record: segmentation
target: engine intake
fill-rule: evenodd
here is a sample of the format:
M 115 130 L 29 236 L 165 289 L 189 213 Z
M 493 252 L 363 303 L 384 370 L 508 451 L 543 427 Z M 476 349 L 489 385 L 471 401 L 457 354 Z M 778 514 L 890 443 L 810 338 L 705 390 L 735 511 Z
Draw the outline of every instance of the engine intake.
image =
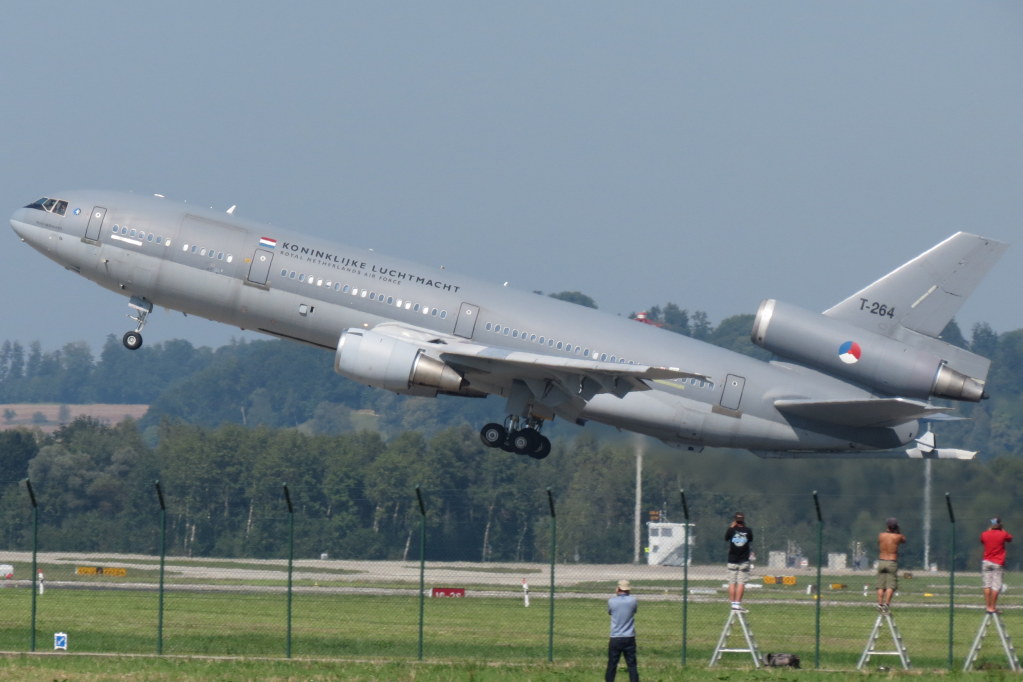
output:
M 440 393 L 465 393 L 466 383 L 460 374 L 440 360 L 428 355 L 419 346 L 370 330 L 347 330 L 341 335 L 335 356 L 334 369 L 339 374 L 368 385 L 389 390 L 401 394 L 431 397 Z
M 782 357 L 893 395 L 922 398 L 937 397 L 977 402 L 984 396 L 984 380 L 972 377 L 949 366 L 951 359 L 970 354 L 939 340 L 928 337 L 926 347 L 916 347 L 902 341 L 875 333 L 854 325 L 768 298 L 761 303 L 754 322 L 751 338 L 755 344 Z

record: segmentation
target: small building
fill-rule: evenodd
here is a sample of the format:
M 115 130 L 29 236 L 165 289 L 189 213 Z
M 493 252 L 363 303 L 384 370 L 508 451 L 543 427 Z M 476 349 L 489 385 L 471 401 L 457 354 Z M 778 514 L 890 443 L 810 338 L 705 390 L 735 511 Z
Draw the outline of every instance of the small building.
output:
M 694 544 L 693 523 L 647 522 L 648 532 L 647 553 L 648 565 L 683 566 L 685 559 L 685 546 L 688 541 L 690 562 Z

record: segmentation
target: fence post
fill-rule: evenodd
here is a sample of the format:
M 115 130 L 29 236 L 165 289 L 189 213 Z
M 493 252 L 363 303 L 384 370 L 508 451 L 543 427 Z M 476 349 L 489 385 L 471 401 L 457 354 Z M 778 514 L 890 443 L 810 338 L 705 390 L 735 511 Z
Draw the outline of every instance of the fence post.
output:
M 822 535 L 823 529 L 823 521 L 817 491 L 813 491 L 813 497 L 818 523 L 817 550 L 816 594 L 815 635 L 815 668 L 820 668 L 820 626 L 821 604 L 821 582 L 823 555 Z
M 554 613 L 555 605 L 555 568 L 556 546 L 556 519 L 555 504 L 551 488 L 549 486 L 546 490 L 549 504 L 551 523 L 550 577 L 549 596 L 549 626 L 548 649 L 548 662 L 553 662 Z
M 417 497 L 421 516 L 420 523 L 420 563 L 419 586 L 419 615 L 418 638 L 418 659 L 423 660 L 424 607 L 425 589 L 425 540 L 426 536 L 425 531 L 426 511 L 420 488 L 417 485 L 415 489 Z
M 288 486 L 285 482 L 283 483 L 283 490 L 289 517 L 289 550 L 288 567 L 287 590 L 287 625 L 286 648 L 286 657 L 291 659 L 292 651 L 292 610 L 293 588 L 293 569 L 294 547 L 294 520 L 293 507 Z
M 689 512 L 684 490 L 683 488 L 680 493 L 684 519 L 683 571 L 683 592 L 682 596 L 683 604 L 682 631 L 681 665 L 685 666 L 687 659 L 687 626 L 688 592 L 689 537 Z
M 950 563 L 949 604 L 949 624 L 948 647 L 948 666 L 951 671 L 953 667 L 953 639 L 954 631 L 955 579 L 956 541 L 956 526 L 954 513 L 949 493 L 946 491 L 945 498 L 949 517 L 951 533 Z
M 36 626 L 37 604 L 37 577 L 38 573 L 37 564 L 38 526 L 38 507 L 36 498 L 30 480 L 26 478 L 25 483 L 33 511 L 33 537 L 32 560 L 32 580 L 31 589 L 32 593 L 31 608 L 31 620 L 30 651 L 35 652 L 36 648 Z
M 163 654 L 163 622 L 164 618 L 165 572 L 166 514 L 166 506 L 159 479 L 154 483 L 160 509 L 160 554 L 159 573 L 158 606 L 157 650 L 158 656 Z

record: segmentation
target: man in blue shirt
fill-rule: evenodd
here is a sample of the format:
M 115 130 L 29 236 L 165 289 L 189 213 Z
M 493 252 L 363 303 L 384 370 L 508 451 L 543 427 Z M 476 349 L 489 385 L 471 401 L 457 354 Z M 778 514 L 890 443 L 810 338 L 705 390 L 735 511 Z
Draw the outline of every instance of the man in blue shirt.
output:
M 610 616 L 610 637 L 608 651 L 608 663 L 605 676 L 605 682 L 614 682 L 619 661 L 623 654 L 628 668 L 630 682 L 638 682 L 635 628 L 634 618 L 637 608 L 637 599 L 630 594 L 630 585 L 628 580 L 619 580 L 616 595 L 608 600 L 608 612 Z

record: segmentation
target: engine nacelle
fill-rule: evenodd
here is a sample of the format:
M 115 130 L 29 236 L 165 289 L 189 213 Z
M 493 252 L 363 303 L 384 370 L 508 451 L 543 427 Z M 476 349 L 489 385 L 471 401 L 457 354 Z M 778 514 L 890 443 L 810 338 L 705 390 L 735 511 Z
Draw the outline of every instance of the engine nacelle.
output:
M 335 357 L 334 368 L 336 372 L 364 384 L 389 390 L 401 394 L 432 397 L 439 392 L 452 393 L 463 393 L 466 386 L 465 380 L 453 369 L 441 361 L 426 354 L 423 349 L 411 343 L 369 330 L 347 330 L 341 335 Z
M 964 352 L 940 340 L 928 338 L 928 348 L 917 348 L 896 339 L 871 332 L 851 324 L 768 298 L 761 303 L 753 327 L 751 338 L 755 344 L 782 357 L 893 395 L 926 399 L 930 396 L 977 402 L 984 396 L 984 381 L 969 376 L 949 366 L 949 359 Z

